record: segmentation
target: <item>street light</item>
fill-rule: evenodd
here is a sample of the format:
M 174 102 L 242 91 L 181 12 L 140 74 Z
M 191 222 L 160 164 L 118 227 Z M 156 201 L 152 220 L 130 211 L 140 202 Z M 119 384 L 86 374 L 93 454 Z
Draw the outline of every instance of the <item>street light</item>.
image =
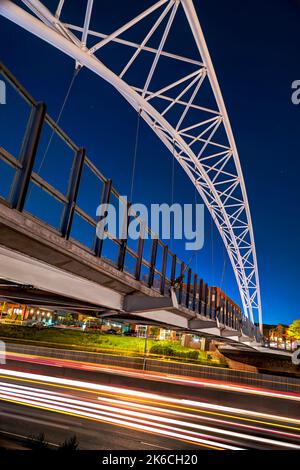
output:
M 144 371 L 145 371 L 147 358 L 148 354 L 148 325 L 146 325 L 145 336 L 144 353 L 143 370 Z

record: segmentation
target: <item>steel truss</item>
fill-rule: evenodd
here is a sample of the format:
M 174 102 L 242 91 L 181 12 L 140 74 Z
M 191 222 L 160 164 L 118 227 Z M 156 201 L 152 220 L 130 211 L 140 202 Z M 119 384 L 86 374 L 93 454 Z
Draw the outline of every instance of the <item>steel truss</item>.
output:
M 188 175 L 204 201 L 221 235 L 231 262 L 238 285 L 245 315 L 253 321 L 258 320 L 262 332 L 262 315 L 258 269 L 253 231 L 247 195 L 238 154 L 230 123 L 206 43 L 192 0 L 160 0 L 125 24 L 109 34 L 91 30 L 90 26 L 95 0 L 86 0 L 85 14 L 81 25 L 70 24 L 62 20 L 68 0 L 58 0 L 56 12 L 51 12 L 38 0 L 23 0 L 23 9 L 10 0 L 0 0 L 0 14 L 44 40 L 75 60 L 77 64 L 88 68 L 115 87 L 128 102 L 133 106 L 170 151 Z M 197 54 L 194 58 L 169 52 L 165 48 L 178 12 L 183 13 L 191 31 Z M 117 70 L 104 64 L 100 54 L 111 45 L 125 48 L 130 58 Z M 175 80 L 172 72 L 167 82 L 165 71 L 163 76 L 166 83 L 162 86 L 152 85 L 159 82 L 160 64 L 166 60 L 177 63 L 181 76 Z M 149 66 L 143 83 L 129 77 L 137 61 L 145 61 L 146 54 Z M 133 33 L 136 25 L 143 25 L 146 19 L 148 23 L 143 40 L 132 41 L 123 34 Z M 200 102 L 209 91 L 212 105 Z M 159 35 L 158 47 L 150 46 L 154 35 Z

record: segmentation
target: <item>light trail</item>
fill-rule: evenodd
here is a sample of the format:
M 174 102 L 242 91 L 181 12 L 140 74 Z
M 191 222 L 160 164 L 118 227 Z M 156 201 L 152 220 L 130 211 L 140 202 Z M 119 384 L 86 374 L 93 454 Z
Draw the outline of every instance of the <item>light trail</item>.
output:
M 300 431 L 300 420 L 279 416 L 209 403 L 200 401 L 177 398 L 120 387 L 30 373 L 5 369 L 0 369 L 3 378 L 13 381 L 20 381 L 27 383 L 21 385 L 9 382 L 0 382 L 0 400 L 72 416 L 111 424 L 187 442 L 197 445 L 217 449 L 240 450 L 245 448 L 244 441 L 247 447 L 255 445 L 271 448 L 299 449 Z M 68 391 L 68 393 L 42 388 L 49 386 Z M 289 428 L 289 432 L 271 428 L 275 426 L 282 428 Z M 244 423 L 234 422 L 241 419 L 252 422 Z M 266 421 L 256 421 L 252 418 L 262 418 Z M 219 417 L 206 416 L 212 412 Z M 77 396 L 83 393 L 92 395 L 86 396 Z M 292 424 L 296 427 L 288 426 L 281 423 Z M 231 430 L 235 427 L 240 429 Z M 264 435 L 273 434 L 269 437 Z
M 83 406 L 77 407 L 70 405 L 62 406 L 61 402 L 58 404 L 47 399 L 39 400 L 30 399 L 23 398 L 20 394 L 16 395 L 12 395 L 0 393 L 0 399 L 9 402 L 25 405 L 44 410 L 67 414 L 72 416 L 99 421 L 131 428 L 132 429 L 139 430 L 165 436 L 166 437 L 178 439 L 190 442 L 197 445 L 213 448 L 217 450 L 225 449 L 230 450 L 243 450 L 241 448 L 213 441 L 211 437 L 202 438 L 201 434 L 194 432 L 186 431 L 183 429 L 169 426 L 165 426 L 162 428 L 155 426 L 149 421 L 143 421 L 136 418 L 130 418 L 122 419 L 115 413 L 102 413 L 99 411 L 95 412 Z
M 151 399 L 162 402 L 180 405 L 185 405 L 205 408 L 219 411 L 228 412 L 235 414 L 239 414 L 267 419 L 284 421 L 285 422 L 300 425 L 300 420 L 283 416 L 279 416 L 247 410 L 204 402 L 173 398 L 151 393 L 119 387 L 97 384 L 89 382 L 55 377 L 5 369 L 0 369 L 0 371 L 3 377 L 7 376 L 36 381 L 41 381 L 50 384 L 61 386 L 74 387 L 83 390 L 101 392 L 106 392 L 115 394 L 131 396 L 135 399 L 140 398 Z
M 35 362 L 39 364 L 62 367 L 68 367 L 76 369 L 94 371 L 99 371 L 112 374 L 119 373 L 117 374 L 132 377 L 137 377 L 145 379 L 168 382 L 179 384 L 189 385 L 197 387 L 205 387 L 239 393 L 291 400 L 296 401 L 300 401 L 300 394 L 275 391 L 268 389 L 230 383 L 224 383 L 213 380 L 179 376 L 163 373 L 160 374 L 148 371 L 142 371 L 115 366 L 106 366 L 80 361 L 76 361 L 40 356 L 31 356 L 24 354 L 8 352 L 7 359 L 17 359 L 22 362 Z M 275 381 L 267 381 L 272 383 Z
M 260 427 L 222 419 L 214 418 L 207 416 L 199 415 L 190 413 L 186 411 L 182 412 L 167 408 L 166 409 L 151 405 L 135 403 L 131 401 L 127 401 L 115 399 L 104 397 L 99 397 L 98 400 L 104 402 L 116 403 L 120 406 L 130 406 L 134 408 L 142 409 L 146 409 L 150 411 L 150 412 L 155 411 L 162 413 L 166 413 L 170 415 L 174 415 L 179 416 L 186 417 L 197 420 L 202 420 L 230 426 L 253 430 L 260 431 L 267 433 L 271 433 L 285 436 L 291 438 L 300 439 L 300 436 L 289 432 L 279 431 L 272 429 L 268 429 L 264 427 Z M 257 422 L 260 424 L 265 424 L 272 425 L 272 423 Z M 300 427 L 298 428 L 291 428 L 300 432 Z
M 80 400 L 75 400 L 68 397 L 68 401 L 64 409 L 78 409 L 84 412 L 89 412 L 90 409 L 97 410 L 97 415 L 105 415 L 104 411 L 108 416 L 117 417 L 121 414 L 127 415 L 127 419 L 136 423 L 142 423 L 144 418 L 144 423 L 150 425 L 152 421 L 164 424 L 164 429 L 168 429 L 177 431 L 180 429 L 168 425 L 171 424 L 213 433 L 229 436 L 235 438 L 239 438 L 271 445 L 286 447 L 292 449 L 300 449 L 300 446 L 281 441 L 277 441 L 248 434 L 244 434 L 233 431 L 210 427 L 181 420 L 182 421 L 142 412 L 137 412 L 116 407 L 95 404 Z M 40 406 L 51 403 L 58 406 L 66 401 L 66 396 L 54 396 L 42 391 L 37 392 L 30 388 L 27 390 L 23 389 L 18 391 L 13 387 L 6 386 L 6 384 L 0 384 L 0 398 L 6 397 L 23 401 L 24 395 L 41 399 L 37 402 Z M 225 448 L 229 448 L 223 444 L 221 445 Z M 193 431 L 189 433 L 196 435 Z

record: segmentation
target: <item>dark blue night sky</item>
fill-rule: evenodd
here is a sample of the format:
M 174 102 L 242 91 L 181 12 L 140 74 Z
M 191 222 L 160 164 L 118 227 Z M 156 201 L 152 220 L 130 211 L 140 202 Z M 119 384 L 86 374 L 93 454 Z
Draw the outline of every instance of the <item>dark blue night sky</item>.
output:
M 227 0 L 195 0 L 195 4 L 215 68 L 231 122 L 242 165 L 253 221 L 260 275 L 264 323 L 288 323 L 300 316 L 298 295 L 300 254 L 298 245 L 300 228 L 299 205 L 300 197 L 299 164 L 300 146 L 299 139 L 300 105 L 296 106 L 291 103 L 291 83 L 300 77 L 299 46 L 300 1 L 294 0 Z M 130 188 L 137 119 L 136 113 L 111 86 L 84 68 L 77 77 L 60 124 L 79 146 L 85 146 L 89 156 L 106 176 L 113 178 L 113 184 L 121 194 L 129 194 Z M 46 101 L 50 115 L 56 118 L 73 73 L 74 63 L 60 52 L 1 17 L 0 28 L 1 60 L 36 99 Z M 171 156 L 163 145 L 145 124 L 141 123 L 134 190 L 134 200 L 148 204 L 152 202 L 171 202 L 172 183 L 171 179 L 172 163 Z M 220 285 L 224 266 L 224 250 L 216 229 L 212 228 L 210 218 L 206 213 L 205 246 L 193 260 L 192 267 L 211 284 Z M 99 23 L 94 18 L 92 28 L 108 33 L 153 2 L 141 1 L 95 0 Z M 175 163 L 175 202 L 192 203 L 196 200 L 193 185 L 179 166 Z M 238 292 L 229 262 L 226 261 L 222 288 L 240 304 Z M 173 249 L 185 262 L 192 255 L 184 251 L 183 242 L 174 241 Z M 66 2 L 73 5 L 72 21 L 77 24 L 81 8 L 86 1 Z M 7 109 L 0 107 L 1 123 L 8 120 L 9 99 Z M 0 131 L 0 135 L 13 145 L 14 137 Z M 116 48 L 106 60 L 119 61 Z M 183 50 L 186 45 L 184 24 L 181 39 Z M 45 4 L 56 7 L 57 1 L 49 1 Z M 62 172 L 60 184 L 65 184 Z

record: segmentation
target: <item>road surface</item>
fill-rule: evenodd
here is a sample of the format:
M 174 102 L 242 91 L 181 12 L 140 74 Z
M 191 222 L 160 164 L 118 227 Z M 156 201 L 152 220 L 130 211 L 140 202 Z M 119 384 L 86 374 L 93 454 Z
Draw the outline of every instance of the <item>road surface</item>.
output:
M 300 395 L 237 387 L 228 390 L 225 383 L 190 388 L 189 383 L 175 384 L 164 384 L 163 391 L 159 392 L 152 387 L 153 382 L 144 380 L 140 376 L 131 386 L 123 385 L 124 376 L 118 377 L 119 383 L 109 384 L 105 375 L 100 373 L 96 379 L 64 378 L 54 367 L 52 375 L 42 364 L 39 371 L 30 369 L 29 365 L 11 368 L 12 363 L 0 369 L 0 434 L 6 438 L 35 436 L 42 432 L 51 446 L 56 447 L 71 435 L 76 434 L 81 449 L 115 450 L 130 449 L 162 450 L 191 449 L 235 450 L 242 449 L 269 449 L 300 450 Z

